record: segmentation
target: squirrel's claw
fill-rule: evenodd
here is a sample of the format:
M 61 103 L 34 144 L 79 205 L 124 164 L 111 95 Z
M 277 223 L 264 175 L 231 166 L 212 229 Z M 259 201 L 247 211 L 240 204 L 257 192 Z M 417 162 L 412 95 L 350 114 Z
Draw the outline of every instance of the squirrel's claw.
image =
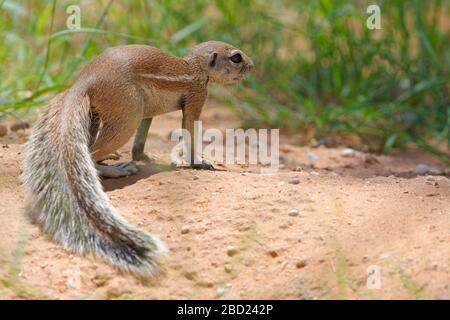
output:
M 154 163 L 155 162 L 155 158 L 144 153 L 139 153 L 141 154 L 133 154 L 132 157 L 133 161 L 142 161 L 148 164 Z
M 200 163 L 192 163 L 191 166 L 192 169 L 205 170 L 215 170 L 214 166 L 212 164 L 205 160 L 201 160 L 203 161 Z
M 126 177 L 135 174 L 139 171 L 135 164 L 129 163 L 117 163 L 119 164 L 110 165 L 106 165 L 98 164 L 96 165 L 97 171 L 98 171 L 100 176 L 107 178 L 117 178 Z
M 98 159 L 95 160 L 99 163 L 106 160 L 118 160 L 122 157 L 121 156 L 117 151 L 115 152 L 114 152 Z

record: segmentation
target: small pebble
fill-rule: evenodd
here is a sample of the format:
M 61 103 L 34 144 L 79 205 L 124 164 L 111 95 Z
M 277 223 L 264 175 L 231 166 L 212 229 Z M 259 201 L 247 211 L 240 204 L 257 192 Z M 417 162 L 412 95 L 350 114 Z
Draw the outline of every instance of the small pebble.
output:
M 311 173 L 310 171 L 310 175 L 315 176 L 320 176 L 320 173 L 316 171 L 312 171 Z
M 183 276 L 187 279 L 192 281 L 196 279 L 197 275 L 198 274 L 194 271 L 187 271 L 183 273 Z
M 220 297 L 226 294 L 228 290 L 229 291 L 232 287 L 232 284 L 230 283 L 225 283 L 225 284 L 217 289 L 217 293 L 218 297 Z
M 429 174 L 432 175 L 436 175 L 434 176 L 441 175 L 446 174 L 444 173 L 446 172 L 437 168 L 432 168 L 434 167 L 430 168 Z
M 299 210 L 297 209 L 292 209 L 288 211 L 288 215 L 294 217 L 299 215 Z
M 354 157 L 356 154 L 355 150 L 351 148 L 346 148 L 341 151 L 341 156 L 344 157 Z
M 307 265 L 308 259 L 307 257 L 301 257 L 296 263 L 296 267 L 299 269 L 303 268 Z
M 379 161 L 376 156 L 375 156 L 372 154 L 369 153 L 364 155 L 364 162 L 368 164 L 379 163 Z
M 14 123 L 14 124 L 10 126 L 11 131 L 15 131 L 22 130 L 30 128 L 30 124 L 27 121 L 23 120 L 19 120 Z
M 426 177 L 425 175 L 425 180 L 431 182 L 435 181 L 435 178 L 433 176 L 429 175 L 427 175 Z
M 232 272 L 233 268 L 232 264 L 228 263 L 227 262 L 224 266 L 224 268 L 225 272 L 229 273 Z
M 315 139 L 312 139 L 309 144 L 312 148 L 316 148 L 320 146 L 319 142 Z
M 328 144 L 327 138 L 320 138 L 317 142 L 314 138 L 311 144 L 312 147 L 315 148 L 322 146 L 327 146 Z
M 181 230 L 181 234 L 185 234 L 189 233 L 190 230 L 188 226 L 182 226 Z
M 300 183 L 300 180 L 298 176 L 294 176 L 290 178 L 288 182 L 288 183 L 293 184 L 295 185 Z
M 389 257 L 389 255 L 385 253 L 386 254 L 381 254 L 379 257 L 380 260 L 387 260 Z
M 233 246 L 231 246 L 231 245 L 227 247 L 227 252 L 228 256 L 233 256 L 237 253 L 237 249 Z
M 301 166 L 297 166 L 292 170 L 294 171 L 301 172 L 303 170 Z
M 429 166 L 425 164 L 418 164 L 415 169 L 416 173 L 419 174 L 425 174 L 429 172 L 430 170 Z
M 261 195 L 253 194 L 249 194 L 248 196 L 247 194 L 245 198 L 249 200 L 254 200 L 259 198 L 260 196 Z
M 223 296 L 226 292 L 226 291 L 224 287 L 220 287 L 217 289 L 217 293 L 218 297 L 219 297 Z
M 313 163 L 317 161 L 319 158 L 319 157 L 316 153 L 312 152 L 308 152 L 307 151 L 306 156 L 309 162 Z
M 108 276 L 102 275 L 97 275 L 93 277 L 91 281 L 95 284 L 96 287 L 101 287 L 105 286 L 110 279 Z
M 199 177 L 197 176 L 193 176 L 193 180 L 199 180 Z
M 274 250 L 269 251 L 268 253 L 272 258 L 276 258 L 278 256 L 278 252 Z

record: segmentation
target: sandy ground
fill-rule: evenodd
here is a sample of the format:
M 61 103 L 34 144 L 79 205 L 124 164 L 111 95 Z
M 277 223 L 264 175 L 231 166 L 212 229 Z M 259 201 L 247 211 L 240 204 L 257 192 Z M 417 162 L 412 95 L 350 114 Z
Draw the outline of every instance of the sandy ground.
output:
M 376 157 L 376 161 L 359 152 L 352 157 L 342 157 L 342 149 L 301 147 L 294 146 L 295 137 L 281 138 L 282 169 L 275 175 L 260 175 L 258 167 L 219 167 L 227 170 L 214 172 L 185 169 L 170 170 L 140 165 L 141 172 L 133 177 L 102 181 L 112 203 L 129 222 L 160 236 L 170 250 L 163 263 L 164 271 L 151 280 L 143 281 L 119 272 L 103 262 L 71 254 L 49 240 L 36 226 L 29 224 L 22 212 L 23 196 L 19 181 L 21 154 L 27 131 L 0 138 L 0 298 L 103 299 L 107 298 L 158 299 L 178 298 L 189 299 L 219 298 L 242 299 L 377 299 L 381 298 L 396 299 L 450 299 L 450 184 L 443 165 L 428 155 L 412 153 Z M 174 113 L 155 119 L 146 148 L 147 152 L 156 156 L 159 164 L 168 164 L 170 151 L 174 143 L 168 140 L 169 131 L 180 126 L 180 114 Z M 204 115 L 204 128 L 237 128 L 239 124 L 235 117 L 210 107 Z M 417 163 L 425 163 L 433 167 L 433 176 L 418 176 L 414 171 Z M 122 161 L 130 159 L 130 143 L 121 149 Z M 374 281 L 375 289 L 367 285 L 368 278 Z M 289 215 L 293 208 L 298 210 L 298 216 Z M 377 289 L 376 275 L 381 281 Z M 299 184 L 289 183 L 298 178 Z

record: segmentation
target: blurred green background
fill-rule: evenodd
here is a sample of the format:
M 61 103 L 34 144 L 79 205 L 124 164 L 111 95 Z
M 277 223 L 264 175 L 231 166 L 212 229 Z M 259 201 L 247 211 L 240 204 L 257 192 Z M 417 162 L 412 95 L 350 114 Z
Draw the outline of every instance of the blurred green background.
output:
M 22 117 L 74 82 L 83 65 L 107 47 L 130 43 L 138 43 L 154 45 L 182 56 L 192 44 L 211 39 L 225 41 L 241 48 L 253 58 L 256 67 L 251 77 L 240 85 L 224 88 L 214 86 L 210 92 L 213 98 L 237 110 L 247 126 L 281 127 L 287 133 L 294 133 L 303 137 L 298 143 L 306 143 L 313 139 L 329 145 L 339 137 L 344 141 L 356 141 L 360 148 L 384 153 L 401 146 L 415 145 L 448 159 L 450 134 L 450 0 L 388 0 L 366 1 L 320 0 L 316 1 L 214 0 L 58 1 L 22 1 L 0 0 L 0 118 L 9 114 Z M 366 26 L 366 8 L 374 3 L 380 6 L 382 30 L 369 30 Z M 81 29 L 75 32 L 66 28 L 67 6 L 77 4 L 81 10 Z

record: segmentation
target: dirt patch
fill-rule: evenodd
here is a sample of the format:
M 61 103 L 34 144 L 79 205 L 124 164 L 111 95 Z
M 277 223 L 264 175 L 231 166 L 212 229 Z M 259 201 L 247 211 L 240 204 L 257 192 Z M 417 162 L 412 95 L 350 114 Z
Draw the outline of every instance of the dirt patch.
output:
M 448 177 L 441 173 L 446 168 L 437 160 L 418 152 L 372 158 L 360 153 L 343 156 L 342 149 L 298 147 L 287 143 L 292 137 L 281 140 L 282 169 L 275 175 L 260 175 L 257 167 L 228 166 L 217 172 L 183 169 L 171 170 L 166 166 L 140 166 L 140 174 L 128 178 L 102 181 L 112 203 L 129 222 L 160 236 L 169 249 L 163 272 L 153 279 L 143 282 L 129 275 L 121 273 L 103 262 L 71 254 L 52 242 L 35 226 L 29 224 L 23 213 L 23 195 L 19 180 L 21 154 L 27 133 L 16 132 L 0 139 L 0 226 L 0 298 L 43 298 L 70 299 L 141 298 L 148 299 L 185 298 L 189 299 L 222 298 L 262 299 L 399 298 L 450 298 L 450 185 Z M 169 131 L 180 126 L 180 115 L 170 114 L 154 120 L 146 148 L 148 153 L 155 155 L 159 164 L 168 164 L 173 143 L 168 140 Z M 227 112 L 212 108 L 205 113 L 203 128 L 239 128 L 239 121 Z M 368 269 L 378 268 L 381 278 L 379 290 L 367 288 Z M 426 162 L 432 169 L 432 176 L 415 175 L 415 165 Z M 121 149 L 122 161 L 130 160 L 130 143 Z M 79 270 L 81 276 L 79 288 L 70 281 Z

